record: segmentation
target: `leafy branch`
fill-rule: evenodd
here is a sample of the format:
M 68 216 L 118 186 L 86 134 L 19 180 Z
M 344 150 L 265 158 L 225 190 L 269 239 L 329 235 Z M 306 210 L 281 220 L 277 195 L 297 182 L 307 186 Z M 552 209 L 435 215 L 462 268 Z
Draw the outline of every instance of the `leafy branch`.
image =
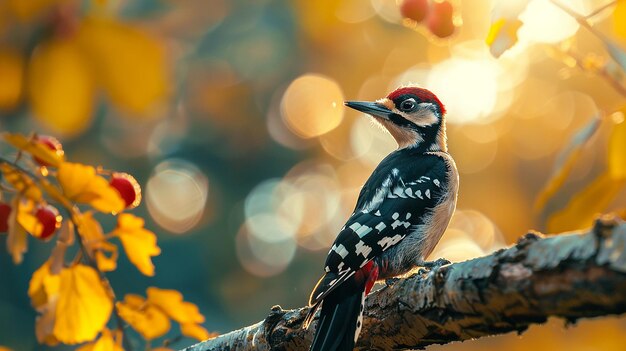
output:
M 6 133 L 2 138 L 17 150 L 15 161 L 0 155 L 0 195 L 12 197 L 10 203 L 0 202 L 0 232 L 7 231 L 7 247 L 15 263 L 20 264 L 27 249 L 28 235 L 47 242 L 57 234 L 57 245 L 53 248 L 47 261 L 33 273 L 28 292 L 33 305 L 40 314 L 36 322 L 36 334 L 38 341 L 49 345 L 88 343 L 80 347 L 80 351 L 96 349 L 119 350 L 133 350 L 126 332 L 128 324 L 145 339 L 146 350 L 151 350 L 151 342 L 168 332 L 173 320 L 181 326 L 181 335 L 203 340 L 211 335 L 199 324 L 205 321 L 194 304 L 185 301 L 178 291 L 148 287 L 147 298 L 129 293 L 119 301 L 106 273 L 117 268 L 118 246 L 109 240 L 119 238 L 130 261 L 145 275 L 154 276 L 154 267 L 150 258 L 160 253 L 155 234 L 144 227 L 144 220 L 127 212 L 138 205 L 141 199 L 141 187 L 131 175 L 66 161 L 61 143 L 51 137 L 33 135 L 29 137 Z M 98 212 L 115 216 L 117 220 L 117 227 L 105 234 L 96 216 Z M 65 261 L 66 252 L 77 241 L 78 249 L 71 260 Z M 106 325 L 112 315 L 115 319 L 116 331 L 107 330 Z M 54 205 L 60 207 L 67 218 L 63 218 Z M 174 340 L 164 340 L 165 346 Z

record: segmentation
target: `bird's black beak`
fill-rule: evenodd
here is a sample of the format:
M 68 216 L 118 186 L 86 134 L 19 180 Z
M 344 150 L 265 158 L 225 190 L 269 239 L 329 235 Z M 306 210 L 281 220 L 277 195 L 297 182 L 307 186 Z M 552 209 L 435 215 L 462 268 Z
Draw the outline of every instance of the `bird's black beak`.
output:
M 356 101 L 346 101 L 345 104 L 346 106 L 365 113 L 369 114 L 373 116 L 382 118 L 389 119 L 389 116 L 393 113 L 387 107 L 379 103 L 374 102 Z

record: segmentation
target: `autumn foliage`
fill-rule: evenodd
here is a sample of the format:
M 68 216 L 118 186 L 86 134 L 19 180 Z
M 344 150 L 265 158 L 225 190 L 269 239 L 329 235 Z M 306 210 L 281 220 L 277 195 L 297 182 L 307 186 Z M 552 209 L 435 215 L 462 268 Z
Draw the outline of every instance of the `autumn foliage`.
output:
M 201 313 L 185 297 L 214 312 L 212 329 L 230 329 L 263 318 L 271 305 L 300 306 L 307 298 L 327 252 L 354 205 L 364 181 L 381 159 L 396 146 L 391 138 L 375 129 L 364 115 L 343 108 L 343 100 L 373 100 L 402 84 L 416 83 L 435 92 L 445 104 L 450 150 L 461 174 L 459 206 L 432 259 L 443 257 L 456 262 L 484 255 L 513 243 L 529 228 L 553 233 L 589 227 L 597 214 L 614 211 L 626 218 L 626 99 L 626 0 L 588 1 L 546 0 L 374 0 L 228 1 L 0 0 L 0 239 L 4 256 L 0 300 L 1 344 L 16 350 L 52 346 L 93 351 L 172 348 L 172 340 L 207 338 Z M 623 322 L 606 319 L 557 335 L 555 324 L 535 329 L 520 342 L 516 336 L 451 346 L 460 350 L 596 348 L 622 351 Z M 29 298 L 38 316 L 36 323 L 17 297 Z M 153 225 L 180 238 L 158 241 Z
M 129 293 L 121 300 L 117 300 L 114 290 L 104 273 L 116 270 L 120 244 L 130 261 L 143 275 L 152 276 L 156 273 L 151 258 L 161 253 L 155 234 L 144 227 L 144 220 L 128 212 L 137 205 L 141 198 L 141 188 L 132 176 L 84 164 L 68 162 L 60 143 L 48 136 L 28 136 L 5 133 L 2 140 L 15 148 L 16 154 L 13 159 L 0 158 L 0 170 L 1 174 L 0 231 L 6 233 L 7 247 L 15 265 L 21 263 L 28 249 L 28 237 L 32 236 L 42 241 L 55 240 L 56 244 L 45 263 L 33 273 L 28 290 L 32 305 L 38 312 L 35 334 L 39 342 L 47 345 L 87 343 L 78 350 L 124 350 L 124 323 L 130 324 L 148 343 L 170 331 L 172 321 L 180 325 L 180 334 L 200 340 L 208 338 L 209 334 L 200 324 L 205 320 L 194 304 L 184 301 L 182 294 L 177 291 L 148 287 L 145 296 Z M 108 232 L 104 230 L 99 220 L 99 216 L 115 216 L 118 224 Z M 117 316 L 115 331 L 107 328 L 113 316 Z M 67 250 L 75 245 L 80 249 L 70 256 Z

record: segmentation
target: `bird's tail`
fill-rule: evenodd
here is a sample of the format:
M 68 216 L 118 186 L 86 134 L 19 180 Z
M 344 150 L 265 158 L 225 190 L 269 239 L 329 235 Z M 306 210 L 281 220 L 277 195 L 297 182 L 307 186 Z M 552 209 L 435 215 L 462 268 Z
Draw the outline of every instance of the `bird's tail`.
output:
M 359 282 L 353 278 L 351 278 L 324 297 L 315 335 L 310 351 L 352 351 L 361 328 L 364 302 L 366 291 L 366 280 Z

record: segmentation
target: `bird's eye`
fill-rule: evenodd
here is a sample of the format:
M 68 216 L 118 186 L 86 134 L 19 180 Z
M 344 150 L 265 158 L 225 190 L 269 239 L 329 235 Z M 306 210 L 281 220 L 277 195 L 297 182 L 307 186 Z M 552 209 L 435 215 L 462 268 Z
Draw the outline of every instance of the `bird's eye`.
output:
M 405 100 L 401 103 L 400 108 L 401 110 L 407 112 L 411 111 L 416 108 L 416 103 L 415 99 L 411 98 Z

